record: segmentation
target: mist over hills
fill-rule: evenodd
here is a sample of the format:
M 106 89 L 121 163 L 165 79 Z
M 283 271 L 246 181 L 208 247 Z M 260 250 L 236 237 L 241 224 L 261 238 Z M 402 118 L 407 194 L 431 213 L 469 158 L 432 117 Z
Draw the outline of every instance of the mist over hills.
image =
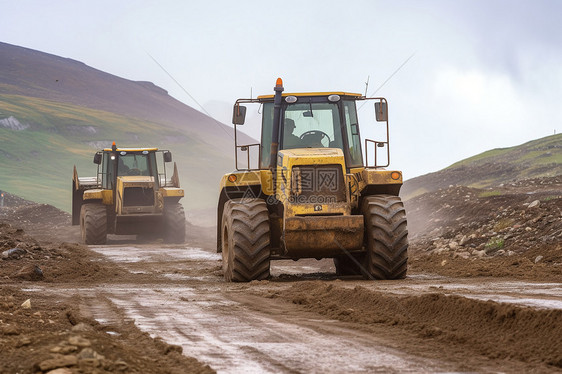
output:
M 505 184 L 524 179 L 555 176 L 562 175 L 562 134 L 557 134 L 538 139 L 513 147 L 490 150 L 458 162 L 442 170 L 406 180 L 400 194 L 404 200 L 429 192 L 452 185 L 460 185 L 479 188 L 495 187 L 501 184 Z
M 169 96 L 165 90 L 149 82 L 127 80 L 101 71 L 74 60 L 0 42 L 0 188 L 29 200 L 53 205 L 69 212 L 72 168 L 76 164 L 80 176 L 95 176 L 96 166 L 92 162 L 93 155 L 98 149 L 110 146 L 114 140 L 121 146 L 154 146 L 172 151 L 180 173 L 180 182 L 187 193 L 183 201 L 189 216 L 194 217 L 205 212 L 211 215 L 215 209 L 220 177 L 234 169 L 234 145 L 232 128 L 217 121 Z M 403 186 L 401 195 L 406 199 L 452 185 L 463 185 L 475 187 L 490 187 L 520 179 L 562 175 L 562 133 L 529 142 L 515 147 L 491 150 L 454 164 L 443 170 L 407 180 Z M 253 139 L 240 133 L 240 143 L 256 143 Z M 224 103 L 213 101 L 210 109 L 224 107 Z
M 202 135 L 216 135 L 217 130 L 227 135 L 226 140 L 231 139 L 232 129 L 168 95 L 167 91 L 149 82 L 127 80 L 96 69 L 74 60 L 0 42 L 0 87 L 2 91 L 9 94 L 36 97 L 114 113 L 129 117 L 162 124 L 192 133 L 208 141 L 211 145 L 215 145 L 217 140 L 223 140 L 224 136 L 206 138 Z
M 127 80 L 90 67 L 79 61 L 4 43 L 0 43 L 0 180 L 0 188 L 34 201 L 48 203 L 67 211 L 70 207 L 70 184 L 73 163 L 77 165 L 79 176 L 94 176 L 96 168 L 92 161 L 95 151 L 116 141 L 120 146 L 153 146 L 172 150 L 179 169 L 181 182 L 186 191 L 186 208 L 203 209 L 214 206 L 220 177 L 233 169 L 234 142 L 232 128 L 221 123 L 169 96 L 167 91 L 149 82 Z M 242 141 L 255 142 L 244 134 L 240 134 Z

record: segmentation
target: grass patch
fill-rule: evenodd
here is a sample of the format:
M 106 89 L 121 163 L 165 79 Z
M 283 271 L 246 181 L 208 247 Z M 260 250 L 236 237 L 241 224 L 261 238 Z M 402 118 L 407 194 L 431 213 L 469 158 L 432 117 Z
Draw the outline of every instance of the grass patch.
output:
M 546 165 L 562 165 L 562 147 L 559 146 L 562 144 L 562 134 L 557 134 L 535 140 L 513 147 L 493 149 L 455 163 L 445 169 L 448 170 L 464 167 L 476 167 L 483 164 L 490 163 L 504 163 L 508 165 L 523 164 L 528 168 L 539 167 Z
M 424 187 L 420 188 L 419 188 L 414 191 L 410 193 L 406 196 L 403 196 L 404 199 L 407 200 L 420 196 L 430 191 L 426 188 L 422 188 Z
M 485 250 L 486 252 L 490 252 L 498 250 L 503 248 L 505 243 L 505 240 L 501 237 L 494 237 L 496 238 L 491 238 L 485 245 Z
M 531 165 L 559 164 L 562 163 L 562 147 L 560 150 L 554 151 L 537 150 L 528 152 L 517 161 L 523 163 Z
M 481 161 L 485 162 L 491 159 L 493 159 L 508 153 L 515 147 L 510 148 L 502 148 L 490 150 L 477 155 L 455 163 L 445 169 L 452 169 L 463 166 L 468 166 Z
M 479 193 L 478 197 L 483 198 L 495 196 L 501 196 L 502 194 L 501 192 L 496 190 L 491 190 L 493 191 L 484 191 L 480 193 Z
M 514 222 L 514 220 L 509 218 L 502 218 L 494 225 L 493 230 L 496 232 L 498 232 L 512 226 Z

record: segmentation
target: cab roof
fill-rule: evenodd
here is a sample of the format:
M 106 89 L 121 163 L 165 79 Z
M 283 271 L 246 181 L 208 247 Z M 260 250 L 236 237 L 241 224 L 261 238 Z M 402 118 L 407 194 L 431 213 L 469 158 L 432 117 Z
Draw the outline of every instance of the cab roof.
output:
M 324 96 L 335 95 L 359 98 L 363 97 L 363 95 L 357 93 L 341 92 L 342 91 L 337 92 L 317 92 L 295 93 L 282 93 L 282 97 L 293 96 L 299 97 Z M 274 94 L 269 95 L 262 95 L 257 97 L 258 100 L 263 101 L 274 100 Z
M 158 151 L 158 148 L 116 148 L 116 152 L 123 152 L 121 151 L 128 152 L 141 152 L 146 151 L 151 152 Z M 103 150 L 104 152 L 108 152 L 112 151 L 112 148 L 104 148 Z

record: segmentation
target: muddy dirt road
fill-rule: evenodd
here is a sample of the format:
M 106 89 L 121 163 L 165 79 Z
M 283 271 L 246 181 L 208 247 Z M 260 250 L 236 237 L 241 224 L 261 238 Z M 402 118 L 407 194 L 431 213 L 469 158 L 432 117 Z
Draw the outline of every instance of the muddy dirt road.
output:
M 361 372 L 417 372 L 556 371 L 556 363 L 562 359 L 561 341 L 554 335 L 561 325 L 562 283 L 534 283 L 483 278 L 457 279 L 416 273 L 401 281 L 373 282 L 357 278 L 337 279 L 330 260 L 282 261 L 272 262 L 272 280 L 246 284 L 225 283 L 222 278 L 219 255 L 198 248 L 155 244 L 140 245 L 132 243 L 89 247 L 130 272 L 121 282 L 84 286 L 35 284 L 29 291 L 57 295 L 81 295 L 80 312 L 102 323 L 118 324 L 133 320 L 140 329 L 163 339 L 166 343 L 182 346 L 184 354 L 194 357 L 215 370 L 226 373 Z M 439 308 L 452 314 L 441 317 L 420 315 L 421 306 L 430 304 L 423 296 L 444 304 Z M 528 354 L 526 344 L 533 343 L 537 336 L 548 341 L 542 354 Z M 491 317 L 471 324 L 471 315 L 479 314 L 479 307 Z M 519 339 L 521 343 L 501 348 L 501 341 Z M 517 321 L 517 315 L 526 315 L 522 321 Z
M 47 373 L 53 368 L 66 368 L 68 373 L 226 373 L 359 372 L 465 372 L 550 373 L 562 370 L 562 183 L 559 177 L 513 183 L 490 192 L 456 186 L 412 199 L 407 205 L 411 234 L 407 279 L 389 282 L 336 277 L 331 260 L 272 261 L 272 279 L 235 285 L 223 282 L 220 256 L 214 252 L 215 229 L 187 225 L 188 239 L 186 245 L 172 246 L 158 242 L 144 243 L 126 237 L 112 238 L 106 246 L 88 247 L 79 244 L 79 228 L 70 225 L 69 215 L 45 204 L 37 204 L 8 195 L 7 206 L 0 210 L 0 348 L 0 373 Z M 32 307 L 23 308 L 29 299 Z M 82 348 L 74 343 L 90 344 Z

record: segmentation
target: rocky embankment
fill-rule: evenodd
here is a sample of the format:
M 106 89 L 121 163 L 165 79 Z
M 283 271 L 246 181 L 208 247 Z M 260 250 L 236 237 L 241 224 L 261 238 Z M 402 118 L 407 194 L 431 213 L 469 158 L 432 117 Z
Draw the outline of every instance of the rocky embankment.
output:
M 562 176 L 527 180 L 500 186 L 492 189 L 479 189 L 462 186 L 453 186 L 420 196 L 405 202 L 408 215 L 412 254 L 414 258 L 422 258 L 424 264 L 432 258 L 434 263 L 439 259 L 444 266 L 452 259 L 462 259 L 466 260 L 500 258 L 524 258 L 526 262 L 551 266 L 552 270 L 557 273 L 562 272 Z M 521 261 L 515 260 L 519 266 Z

